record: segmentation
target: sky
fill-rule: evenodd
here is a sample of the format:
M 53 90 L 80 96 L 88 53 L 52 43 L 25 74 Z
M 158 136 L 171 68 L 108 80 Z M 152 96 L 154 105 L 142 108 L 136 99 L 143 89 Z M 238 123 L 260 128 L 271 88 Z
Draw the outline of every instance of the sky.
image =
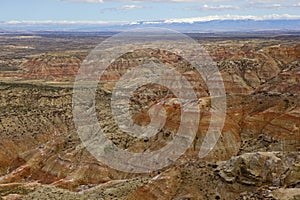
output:
M 146 1 L 140 0 L 62 0 L 0 0 L 0 22 L 35 21 L 46 21 L 50 22 L 54 21 L 73 22 L 83 21 L 86 22 L 90 21 L 92 22 L 96 21 L 105 23 L 110 22 L 124 22 L 147 21 L 164 20 L 197 19 L 201 18 L 206 19 L 211 18 L 228 18 L 240 16 L 251 16 L 258 19 L 268 16 L 271 18 L 300 18 L 300 0 L 273 1 L 269 0 L 204 0 L 148 0 Z

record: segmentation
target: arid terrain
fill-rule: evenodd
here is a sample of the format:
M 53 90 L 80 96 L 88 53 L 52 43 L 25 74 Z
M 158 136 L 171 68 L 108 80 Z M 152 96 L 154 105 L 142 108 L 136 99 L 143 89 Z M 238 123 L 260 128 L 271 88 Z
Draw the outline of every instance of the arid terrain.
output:
M 73 200 L 77 199 L 176 200 L 210 200 L 214 199 L 235 200 L 257 200 L 261 199 L 284 200 L 300 200 L 300 36 L 294 35 L 269 36 L 213 37 L 197 37 L 197 41 L 201 44 L 216 63 L 223 77 L 227 96 L 227 107 L 225 123 L 221 137 L 213 150 L 207 157 L 200 159 L 198 154 L 211 119 L 211 110 L 209 93 L 205 84 L 187 61 L 178 56 L 162 50 L 150 49 L 128 53 L 117 59 L 111 64 L 100 81 L 96 96 L 96 109 L 100 124 L 108 138 L 120 148 L 133 152 L 141 152 L 159 149 L 172 140 L 178 129 L 180 121 L 180 105 L 176 104 L 176 96 L 166 88 L 155 85 L 147 85 L 138 89 L 131 99 L 132 119 L 139 125 L 149 124 L 148 108 L 162 98 L 165 102 L 164 106 L 167 111 L 167 120 L 165 125 L 154 137 L 139 139 L 122 133 L 117 126 L 111 112 L 111 97 L 114 84 L 125 72 L 149 59 L 172 66 L 191 82 L 196 92 L 201 113 L 201 117 L 197 134 L 192 146 L 176 161 L 164 169 L 148 174 L 138 174 L 121 172 L 110 168 L 96 159 L 88 152 L 78 136 L 73 119 L 72 105 L 73 83 L 78 70 L 89 52 L 109 35 L 102 33 L 65 33 L 46 32 L 42 33 L 0 34 L 0 195 L 0 199 L 12 200 L 55 199 Z

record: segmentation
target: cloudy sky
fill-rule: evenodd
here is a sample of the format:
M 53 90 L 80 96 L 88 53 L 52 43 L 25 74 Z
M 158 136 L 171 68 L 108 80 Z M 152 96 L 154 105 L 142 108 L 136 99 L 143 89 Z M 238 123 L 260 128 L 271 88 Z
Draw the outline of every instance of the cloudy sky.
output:
M 299 18 L 300 12 L 300 0 L 296 1 L 292 0 L 281 1 L 261 0 L 192 0 L 132 0 L 0 0 L 1 4 L 0 9 L 0 21 L 77 21 L 124 22 L 163 20 L 197 19 L 201 18 L 205 19 L 212 18 L 228 18 L 240 16 L 250 16 L 253 18 L 263 18 L 267 16 L 278 18 Z

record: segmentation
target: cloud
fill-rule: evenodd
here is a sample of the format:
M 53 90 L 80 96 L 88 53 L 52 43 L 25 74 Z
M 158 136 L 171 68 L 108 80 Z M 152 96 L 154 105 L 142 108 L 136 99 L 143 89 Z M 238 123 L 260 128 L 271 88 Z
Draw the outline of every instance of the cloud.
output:
M 120 7 L 117 7 L 103 8 L 102 7 L 101 12 L 108 12 L 106 11 L 110 12 L 125 11 L 137 9 L 141 9 L 146 7 L 144 7 L 139 5 L 124 5 Z
M 254 20 L 258 21 L 267 20 L 292 20 L 296 19 L 300 20 L 300 15 L 295 15 L 283 14 L 281 15 L 277 14 L 274 14 L 270 15 L 261 16 L 243 15 L 216 15 L 203 17 L 185 18 L 169 19 L 165 20 L 151 21 L 142 21 L 144 22 L 135 21 L 129 22 L 131 21 L 55 21 L 51 20 L 41 21 L 14 21 L 0 22 L 0 25 L 19 25 L 26 24 L 31 25 L 48 24 L 69 25 L 74 25 L 78 24 L 85 25 L 106 25 L 117 24 L 121 25 L 130 24 L 161 24 L 182 23 L 186 23 L 205 22 L 217 20 Z
M 271 4 L 270 3 L 260 2 L 251 2 L 249 3 L 249 7 L 261 9 L 277 9 L 277 10 L 281 9 L 285 9 L 298 8 L 300 7 L 300 3 L 292 3 L 291 1 L 287 1 L 284 3 L 277 3 L 275 2 Z
M 13 21 L 9 21 L 0 23 L 0 24 L 13 25 L 20 25 L 24 24 L 33 25 L 40 25 L 38 24 L 44 25 L 51 24 L 66 25 L 81 24 L 90 25 L 88 24 L 95 25 L 102 25 L 116 23 L 122 23 L 122 22 L 104 21 L 77 21 L 59 20 L 23 20 L 17 21 L 19 20 L 11 20 Z M 124 21 L 123 23 L 125 23 Z
M 296 4 L 290 5 L 274 4 L 269 7 L 270 8 L 275 8 L 279 9 L 284 8 L 299 8 L 300 7 L 300 3 Z
M 123 10 L 127 10 L 138 9 L 142 9 L 143 7 L 144 6 L 132 5 L 125 5 L 121 7 L 118 9 Z
M 227 15 L 219 16 L 220 15 L 209 16 L 203 17 L 187 18 L 169 19 L 164 21 L 164 23 L 187 23 L 204 22 L 216 20 L 258 20 L 256 21 L 265 20 L 274 20 L 287 19 L 285 20 L 291 19 L 289 20 L 296 19 L 300 19 L 300 15 L 295 15 L 283 14 L 281 15 L 277 14 L 274 14 L 270 15 L 261 16 L 245 15 Z
M 239 10 L 243 9 L 242 7 L 231 5 L 221 5 L 215 6 L 204 4 L 206 5 L 204 5 L 200 7 L 189 7 L 185 9 L 190 10 L 208 11 L 216 11 L 233 10 Z

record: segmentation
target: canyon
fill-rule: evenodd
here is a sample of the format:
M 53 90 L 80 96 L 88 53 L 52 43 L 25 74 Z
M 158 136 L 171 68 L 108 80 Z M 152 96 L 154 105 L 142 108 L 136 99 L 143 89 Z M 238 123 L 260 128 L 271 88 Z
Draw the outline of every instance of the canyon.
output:
M 40 35 L 32 37 L 22 37 L 18 35 L 0 35 L 0 60 L 0 198 L 8 200 L 19 199 L 88 199 L 167 200 L 238 199 L 242 200 L 253 199 L 300 199 L 300 36 L 225 38 L 206 38 L 197 40 L 213 59 L 222 75 L 225 87 L 227 108 L 225 122 L 220 138 L 212 151 L 204 158 L 199 159 L 198 155 L 211 120 L 211 100 L 207 86 L 201 77 L 184 58 L 164 50 L 150 49 L 135 51 L 123 55 L 112 62 L 99 81 L 95 97 L 95 106 L 100 125 L 104 131 L 105 136 L 121 149 L 132 152 L 154 151 L 167 145 L 176 136 L 181 120 L 181 105 L 177 103 L 177 97 L 166 88 L 155 84 L 144 85 L 136 90 L 130 100 L 132 119 L 135 123 L 144 126 L 150 124 L 149 109 L 159 101 L 163 101 L 167 116 L 167 120 L 163 128 L 154 136 L 147 138 L 139 138 L 124 134 L 118 127 L 111 111 L 111 101 L 113 89 L 116 83 L 127 71 L 144 63 L 148 60 L 173 67 L 189 81 L 197 95 L 200 111 L 200 121 L 194 142 L 179 159 L 171 163 L 168 167 L 146 174 L 127 173 L 113 169 L 96 159 L 87 149 L 80 139 L 74 123 L 72 102 L 74 81 L 81 64 L 92 49 L 108 36 L 82 34 L 71 35 Z M 176 80 L 170 79 L 175 85 Z

